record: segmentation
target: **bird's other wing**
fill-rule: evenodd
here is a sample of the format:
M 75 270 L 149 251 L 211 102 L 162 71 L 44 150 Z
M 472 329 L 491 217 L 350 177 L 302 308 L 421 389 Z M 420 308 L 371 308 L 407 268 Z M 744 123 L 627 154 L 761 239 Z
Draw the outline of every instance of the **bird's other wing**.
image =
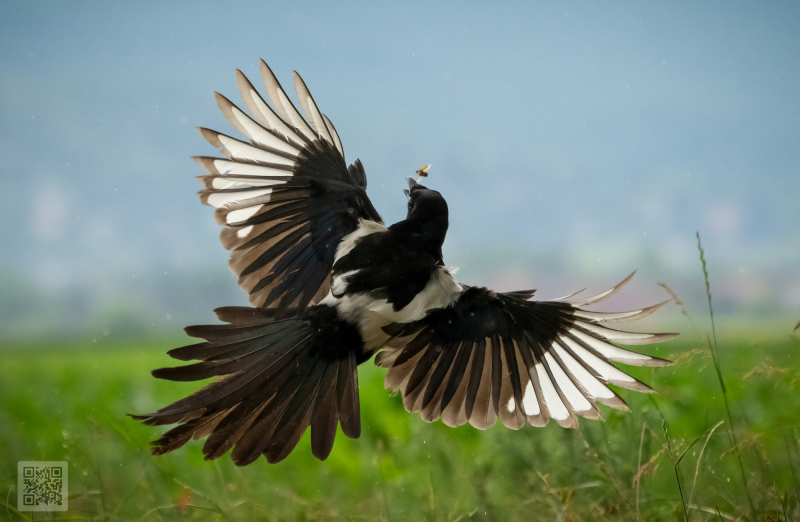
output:
M 637 366 L 666 366 L 669 361 L 623 349 L 611 343 L 634 345 L 655 343 L 673 338 L 676 334 L 632 333 L 610 328 L 609 324 L 637 319 L 650 314 L 665 303 L 634 311 L 618 313 L 591 312 L 581 308 L 614 295 L 630 277 L 607 292 L 578 302 L 528 301 L 531 292 L 496 293 L 485 288 L 466 287 L 453 305 L 431 312 L 421 320 L 404 324 L 396 323 L 384 328 L 391 337 L 376 358 L 376 364 L 389 369 L 385 381 L 385 387 L 402 393 L 405 408 L 410 412 L 420 412 L 423 419 L 430 422 L 440 419 L 450 427 L 468 423 L 483 430 L 494 425 L 498 418 L 509 428 L 520 429 L 527 423 L 542 427 L 552 418 L 563 427 L 577 427 L 577 417 L 603 419 L 596 403 L 627 410 L 626 404 L 608 385 L 651 393 L 651 388 L 610 364 L 616 362 Z
M 347 167 L 340 139 L 330 120 L 322 115 L 300 76 L 295 72 L 295 85 L 305 119 L 294 106 L 263 59 L 260 71 L 272 106 L 268 105 L 246 77 L 237 69 L 237 86 L 252 118 L 221 94 L 216 94 L 216 100 L 224 116 L 249 141 L 243 141 L 206 128 L 200 128 L 201 135 L 223 153 L 225 157 L 193 157 L 208 173 L 198 177 L 206 189 L 199 192 L 201 202 L 217 208 L 213 216 L 223 228 L 220 239 L 224 247 L 231 251 L 229 267 L 239 278 L 239 285 L 248 292 L 253 306 L 282 313 L 291 307 L 301 311 L 311 304 L 317 303 L 327 294 L 330 284 L 330 273 L 337 247 L 341 239 L 357 229 L 361 220 L 383 223 L 366 194 L 366 177 L 360 160 Z

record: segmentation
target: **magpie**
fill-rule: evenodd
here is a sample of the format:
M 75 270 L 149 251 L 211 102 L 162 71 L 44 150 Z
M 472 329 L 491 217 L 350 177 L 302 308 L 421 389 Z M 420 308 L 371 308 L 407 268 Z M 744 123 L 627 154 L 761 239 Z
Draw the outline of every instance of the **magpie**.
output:
M 361 161 L 346 165 L 341 139 L 331 121 L 321 112 L 299 74 L 293 74 L 301 115 L 263 59 L 259 68 L 270 105 L 239 69 L 236 84 L 249 114 L 217 92 L 216 101 L 223 115 L 245 140 L 200 127 L 200 134 L 224 155 L 194 157 L 202 168 L 200 202 L 214 207 L 222 245 L 231 252 L 229 266 L 248 295 L 251 307 L 229 306 L 214 310 L 222 325 L 188 326 L 186 334 L 205 341 L 169 351 L 171 357 L 194 364 L 153 370 L 154 377 L 176 381 L 213 380 L 195 393 L 155 412 L 133 416 L 149 425 L 177 425 L 151 444 L 156 455 L 176 450 L 192 439 L 206 439 L 202 449 L 206 459 L 216 459 L 230 451 L 233 462 L 243 467 L 264 455 L 271 464 L 287 458 L 309 426 L 312 455 L 323 461 L 331 453 L 338 425 L 349 438 L 358 438 L 361 431 L 357 366 L 372 359 L 387 371 L 384 387 L 401 394 L 405 409 L 428 422 L 439 420 L 452 428 L 468 423 L 482 431 L 500 422 L 510 429 L 546 425 L 551 419 L 561 426 L 575 428 L 579 417 L 603 420 L 598 404 L 628 411 L 628 405 L 610 386 L 651 393 L 651 387 L 619 370 L 612 362 L 636 366 L 665 366 L 671 362 L 618 347 L 663 342 L 678 334 L 632 333 L 611 326 L 649 315 L 668 302 L 632 311 L 614 313 L 590 311 L 585 308 L 616 294 L 634 274 L 609 290 L 589 298 L 571 300 L 576 294 L 550 301 L 532 301 L 535 289 L 502 293 L 457 282 L 443 260 L 442 249 L 449 223 L 447 203 L 441 194 L 408 177 L 406 218 L 387 227 L 366 194 L 367 178 Z M 427 174 L 427 166 L 417 171 L 421 178 Z

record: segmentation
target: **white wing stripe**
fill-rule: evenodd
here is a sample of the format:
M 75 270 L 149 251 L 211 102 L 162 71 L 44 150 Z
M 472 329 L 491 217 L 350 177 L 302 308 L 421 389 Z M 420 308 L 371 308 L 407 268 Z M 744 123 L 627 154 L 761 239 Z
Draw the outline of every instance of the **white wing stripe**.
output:
M 242 201 L 260 196 L 266 195 L 272 192 L 272 188 L 235 192 L 225 192 L 208 194 L 207 203 L 212 206 L 219 208 L 233 202 Z
M 642 310 L 639 310 L 627 312 L 614 313 L 594 312 L 579 309 L 575 309 L 573 313 L 576 317 L 598 322 L 611 322 L 632 317 L 642 313 Z
M 560 398 L 547 373 L 541 364 L 536 364 L 535 368 L 540 384 L 544 396 L 544 400 L 552 418 L 556 420 L 563 420 L 569 417 L 569 413 Z
M 510 398 L 506 405 L 507 411 L 510 412 L 514 412 L 516 408 L 516 403 L 514 397 Z
M 310 141 L 316 140 L 315 133 L 297 111 L 283 90 L 274 74 L 265 62 L 261 59 L 260 64 L 261 75 L 268 95 L 275 108 L 281 115 L 285 121 L 293 126 Z
M 540 409 L 538 401 L 536 397 L 535 391 L 530 380 L 529 379 L 523 395 L 523 406 L 525 411 L 528 416 L 535 416 L 540 414 Z
M 667 300 L 655 305 L 637 310 L 626 312 L 609 313 L 605 312 L 592 312 L 580 309 L 575 309 L 573 313 L 577 317 L 589 320 L 596 323 L 612 323 L 625 322 L 645 317 L 653 313 L 671 301 Z
M 317 137 L 314 132 L 306 121 L 297 111 L 281 87 L 277 92 L 277 96 L 279 101 L 284 107 L 288 114 L 290 122 L 310 140 L 314 141 Z
M 276 163 L 275 158 L 281 158 L 285 162 L 287 159 L 277 155 L 229 137 L 222 135 L 218 135 L 219 140 L 224 146 L 223 152 L 232 159 L 237 158 L 262 162 L 267 163 Z
M 263 206 L 263 204 L 254 206 L 232 211 L 227 214 L 226 219 L 227 223 L 230 225 L 243 222 L 256 214 Z
M 577 356 L 595 370 L 596 373 L 607 382 L 616 381 L 633 383 L 637 381 L 612 365 L 601 359 L 571 339 L 566 337 L 561 338 Z
M 244 134 L 251 140 L 264 146 L 270 147 L 292 154 L 296 154 L 300 151 L 293 146 L 267 131 L 251 119 L 235 106 L 231 106 L 232 113 L 240 124 Z
M 268 96 L 274 108 L 285 122 L 291 123 L 291 120 L 287 111 L 278 97 L 277 92 L 282 89 L 277 79 L 272 71 L 263 59 L 260 62 L 260 73 Z
M 294 83 L 296 92 L 302 108 L 307 118 L 320 137 L 333 144 L 333 141 L 319 110 L 312 96 L 305 83 L 296 71 L 294 73 Z
M 216 93 L 215 97 L 218 105 L 223 115 L 229 123 L 252 141 L 260 144 L 264 146 L 271 147 L 294 155 L 298 153 L 298 149 L 268 131 L 263 127 L 252 119 L 223 95 Z
M 236 235 L 240 238 L 245 238 L 253 229 L 254 227 L 255 226 L 251 225 L 236 231 Z
M 275 112 L 263 99 L 251 83 L 241 71 L 237 70 L 237 85 L 241 95 L 246 105 L 256 118 L 260 122 L 267 127 L 281 133 L 286 137 L 298 144 L 303 144 L 302 138 L 291 129 Z
M 643 333 L 625 332 L 613 330 L 585 323 L 579 322 L 580 327 L 604 337 L 609 340 L 619 342 L 623 344 L 629 344 L 624 341 L 638 341 L 650 339 L 657 337 L 653 334 Z
M 619 360 L 623 360 L 629 364 L 636 364 L 631 361 L 647 361 L 651 359 L 649 356 L 625 350 L 595 338 L 576 329 L 572 329 L 569 333 L 596 350 L 608 359 L 612 361 Z
M 243 163 L 221 158 L 216 158 L 209 162 L 214 170 L 211 169 L 206 162 L 208 158 L 197 158 L 197 162 L 206 170 L 212 174 L 240 175 L 249 176 L 285 176 L 289 177 L 294 174 L 290 171 L 266 166 Z M 280 158 L 288 166 L 295 164 L 287 159 L 274 156 L 276 158 Z M 277 163 L 273 160 L 272 163 Z
M 593 398 L 614 398 L 614 393 L 599 381 L 579 363 L 565 350 L 557 343 L 553 343 L 552 347 L 567 367 L 567 368 L 576 378 L 586 390 L 590 393 Z
M 215 177 L 211 183 L 211 188 L 217 190 L 233 189 L 240 188 L 264 186 L 282 185 L 286 181 L 276 180 L 250 179 L 219 177 Z
M 544 357 L 552 373 L 556 383 L 559 387 L 568 401 L 575 411 L 579 412 L 586 411 L 591 409 L 591 405 L 566 374 L 558 363 L 549 352 L 545 352 Z

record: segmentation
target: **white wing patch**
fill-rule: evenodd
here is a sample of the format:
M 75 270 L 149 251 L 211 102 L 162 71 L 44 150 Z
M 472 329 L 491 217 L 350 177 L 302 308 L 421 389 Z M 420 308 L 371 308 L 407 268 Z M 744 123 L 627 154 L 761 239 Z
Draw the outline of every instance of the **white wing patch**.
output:
M 376 233 L 386 232 L 388 229 L 382 224 L 371 220 L 359 219 L 358 226 L 356 230 L 343 238 L 337 248 L 334 260 L 334 264 L 340 259 L 349 253 L 355 246 L 358 241 L 364 237 Z
M 332 283 L 330 292 L 335 296 L 341 296 L 346 292 L 348 280 L 349 277 L 359 272 L 361 270 L 353 270 L 338 275 L 334 277 Z

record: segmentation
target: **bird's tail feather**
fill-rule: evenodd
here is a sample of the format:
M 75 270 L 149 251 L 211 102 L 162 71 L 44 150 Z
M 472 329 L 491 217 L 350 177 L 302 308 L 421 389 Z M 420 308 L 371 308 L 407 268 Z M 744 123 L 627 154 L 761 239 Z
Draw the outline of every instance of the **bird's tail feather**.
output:
M 338 422 L 347 437 L 356 438 L 360 435 L 360 422 L 357 371 L 364 345 L 356 328 L 337 318 L 335 309 L 325 306 L 315 306 L 296 318 L 276 319 L 273 314 L 249 307 L 224 307 L 216 310 L 218 317 L 229 324 L 187 327 L 187 334 L 207 341 L 173 350 L 168 353 L 176 359 L 202 361 L 191 365 L 154 370 L 154 377 L 177 381 L 192 381 L 215 377 L 214 381 L 193 394 L 154 413 L 133 416 L 149 425 L 179 424 L 153 443 L 153 454 L 163 454 L 181 447 L 190 440 L 208 437 L 202 450 L 207 459 L 216 459 L 233 448 L 231 456 L 236 465 L 247 465 L 263 454 L 271 463 L 283 460 L 292 450 L 310 425 L 312 454 L 322 461 L 331 453 Z

